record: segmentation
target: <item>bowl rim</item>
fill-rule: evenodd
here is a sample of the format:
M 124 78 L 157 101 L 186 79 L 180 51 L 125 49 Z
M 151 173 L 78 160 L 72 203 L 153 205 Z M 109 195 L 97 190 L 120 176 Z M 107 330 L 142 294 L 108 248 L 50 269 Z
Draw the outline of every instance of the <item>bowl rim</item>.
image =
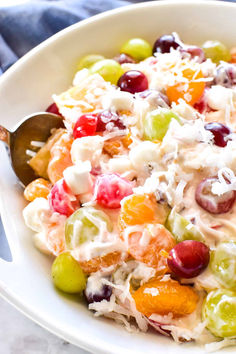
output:
M 127 13 L 131 12 L 135 9 L 146 8 L 163 7 L 167 8 L 171 6 L 176 7 L 196 7 L 200 6 L 213 8 L 217 6 L 219 8 L 235 8 L 236 3 L 213 0 L 181 0 L 179 1 L 163 0 L 157 1 L 150 1 L 137 4 L 132 4 L 109 10 L 78 22 L 58 32 L 41 43 L 32 49 L 22 57 L 5 72 L 0 77 L 0 86 L 13 75 L 12 74 L 44 48 L 66 36 L 70 32 L 77 31 L 81 28 L 85 27 L 89 24 L 105 19 L 105 18 L 119 15 L 123 13 Z M 22 303 L 19 297 L 12 292 L 0 279 L 0 296 L 12 305 L 19 311 L 27 317 L 39 325 L 55 335 L 83 349 L 96 353 L 105 353 L 120 354 L 120 348 L 117 347 L 100 338 L 96 338 L 96 341 L 90 341 L 88 336 L 83 333 L 78 333 L 76 342 L 72 336 L 70 339 L 68 334 L 65 336 L 60 328 L 54 324 L 48 323 L 46 318 L 42 317 L 34 310 Z M 4 204 L 2 198 L 0 200 L 0 215 L 2 215 L 2 221 L 4 229 L 7 228 L 8 223 L 5 217 Z M 11 263 L 5 261 L 0 263 L 8 263 L 7 266 L 11 266 Z M 123 350 L 123 353 L 130 353 L 130 351 Z

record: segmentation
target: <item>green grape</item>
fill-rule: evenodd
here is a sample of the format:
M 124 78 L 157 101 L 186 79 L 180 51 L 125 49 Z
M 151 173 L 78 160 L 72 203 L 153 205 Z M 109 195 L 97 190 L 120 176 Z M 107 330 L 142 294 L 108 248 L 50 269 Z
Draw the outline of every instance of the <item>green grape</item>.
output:
M 73 258 L 69 252 L 65 252 L 60 254 L 53 263 L 52 268 L 52 278 L 55 286 L 64 292 L 69 293 L 80 293 L 85 289 L 86 285 L 86 278 L 78 262 Z
M 215 336 L 220 337 L 232 337 L 236 335 L 236 293 L 232 291 L 228 290 L 220 289 L 222 290 L 216 290 L 209 293 L 207 297 L 203 306 L 203 319 L 207 321 L 207 327 Z
M 88 69 L 89 68 L 94 64 L 97 62 L 102 60 L 105 59 L 102 55 L 94 54 L 90 54 L 83 57 L 79 60 L 78 66 L 78 70 L 80 70 L 86 68 Z
M 210 265 L 211 269 L 214 274 L 224 287 L 236 290 L 236 242 L 232 241 L 228 242 L 224 242 L 218 245 L 214 252 L 212 252 L 211 257 Z
M 76 248 L 85 242 L 89 241 L 93 241 L 93 240 L 99 233 L 99 229 L 97 225 L 102 222 L 105 223 L 105 227 L 106 227 L 108 231 L 112 231 L 112 226 L 111 222 L 108 217 L 104 212 L 91 207 L 83 207 L 74 212 L 71 216 L 67 219 L 65 229 L 65 236 L 66 244 L 67 248 L 72 250 Z M 93 221 L 89 220 L 93 218 Z
M 210 58 L 214 63 L 218 64 L 221 60 L 226 62 L 230 61 L 231 57 L 229 50 L 228 50 L 224 44 L 219 41 L 215 40 L 207 40 L 202 46 L 202 48 L 205 54 L 206 58 Z
M 180 120 L 178 116 L 172 111 L 168 109 L 164 108 L 160 108 L 148 113 L 147 114 L 144 120 L 144 138 L 147 140 L 162 140 L 164 137 L 169 127 L 169 125 L 172 119 L 176 119 L 179 123 L 181 121 Z
M 203 236 L 199 230 L 190 222 L 178 213 L 172 211 L 169 215 L 165 225 L 166 227 L 172 234 L 175 238 L 177 242 L 178 243 L 187 240 L 203 241 Z
M 117 82 L 124 72 L 123 71 L 120 64 L 116 61 L 112 59 L 105 59 L 97 62 L 93 65 L 91 66 L 90 70 L 92 74 L 93 74 L 97 73 L 101 75 L 105 81 L 109 81 L 113 84 L 117 84 Z
M 140 38 L 133 38 L 129 40 L 121 47 L 120 53 L 124 53 L 132 57 L 134 60 L 139 61 L 143 60 L 151 56 L 152 56 L 152 48 L 149 43 L 145 40 Z

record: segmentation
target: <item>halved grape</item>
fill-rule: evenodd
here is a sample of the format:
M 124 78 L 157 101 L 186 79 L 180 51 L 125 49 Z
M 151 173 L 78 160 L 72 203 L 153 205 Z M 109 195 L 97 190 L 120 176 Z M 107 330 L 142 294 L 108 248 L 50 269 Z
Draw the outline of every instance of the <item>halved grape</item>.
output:
M 109 301 L 112 294 L 112 288 L 108 285 L 102 284 L 102 282 L 99 282 L 96 276 L 91 275 L 88 279 L 87 282 L 86 288 L 84 292 L 85 297 L 88 303 L 100 302 L 104 300 Z
M 79 60 L 78 66 L 78 70 L 84 69 L 85 68 L 89 69 L 91 66 L 97 62 L 102 60 L 105 59 L 104 56 L 97 54 L 90 54 L 83 57 Z
M 215 72 L 214 83 L 214 84 L 219 85 L 221 85 L 225 87 L 230 88 L 235 85 L 236 85 L 236 65 L 232 63 L 221 62 L 220 65 L 218 65 Z
M 139 61 L 143 60 L 151 56 L 152 54 L 152 50 L 151 46 L 146 40 L 139 38 L 133 38 L 129 40 L 121 47 L 120 53 L 124 53 L 127 54 L 136 60 Z
M 67 219 L 65 229 L 65 235 L 66 245 L 68 249 L 74 249 L 82 244 L 87 241 L 92 241 L 99 233 L 99 227 L 105 227 L 108 231 L 112 231 L 112 226 L 111 222 L 109 218 L 103 211 L 96 209 L 92 207 L 82 207 L 74 213 Z
M 207 40 L 202 46 L 203 50 L 205 54 L 206 58 L 210 58 L 213 62 L 218 64 L 221 61 L 226 61 L 226 62 L 230 61 L 231 57 L 230 53 L 226 46 L 224 44 L 217 40 Z
M 106 59 L 96 62 L 90 69 L 91 73 L 93 74 L 97 73 L 101 75 L 105 81 L 108 81 L 116 85 L 118 80 L 122 76 L 123 72 L 123 71 L 120 64 L 116 61 L 112 59 Z
M 52 266 L 52 278 L 55 286 L 64 292 L 69 293 L 80 293 L 85 289 L 86 285 L 86 278 L 78 262 L 73 258 L 69 252 L 65 252 L 60 254 L 55 260 Z
M 213 178 L 207 178 L 202 180 L 198 185 L 195 192 L 195 199 L 196 201 L 202 208 L 210 213 L 215 214 L 221 214 L 229 212 L 232 208 L 236 198 L 236 193 L 232 190 L 228 191 L 223 194 L 218 196 L 218 195 L 212 193 L 212 187 L 213 183 L 218 182 L 217 178 L 211 177 Z
M 147 114 L 144 120 L 144 138 L 147 140 L 162 140 L 164 137 L 169 127 L 169 125 L 172 119 L 176 119 L 179 123 L 180 119 L 175 113 L 168 109 L 164 108 L 159 108 Z
M 201 241 L 203 240 L 203 236 L 199 230 L 189 221 L 179 214 L 175 212 L 172 211 L 169 215 L 166 223 L 166 227 L 172 234 L 175 238 L 178 243 L 183 241 L 186 240 L 192 240 Z
M 214 274 L 223 285 L 224 287 L 236 290 L 236 241 L 231 241 L 229 242 L 224 242 L 218 245 L 215 250 L 211 255 L 211 259 L 210 266 L 211 269 Z
M 207 327 L 215 336 L 220 337 L 234 337 L 236 334 L 236 293 L 229 290 L 221 290 L 216 290 L 209 293 L 203 306 L 203 319 L 207 321 Z

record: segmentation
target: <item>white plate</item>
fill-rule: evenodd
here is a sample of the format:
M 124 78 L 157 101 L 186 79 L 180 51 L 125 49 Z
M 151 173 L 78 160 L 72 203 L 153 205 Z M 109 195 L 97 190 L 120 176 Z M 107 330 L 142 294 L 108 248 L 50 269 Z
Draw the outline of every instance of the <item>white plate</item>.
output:
M 117 53 L 122 43 L 130 37 L 143 37 L 153 43 L 156 38 L 162 34 L 174 31 L 178 32 L 183 40 L 190 43 L 200 43 L 208 39 L 218 39 L 230 46 L 236 45 L 235 19 L 236 15 L 236 5 L 228 3 L 198 1 L 190 2 L 151 2 L 122 8 L 99 15 L 72 26 L 56 35 L 34 49 L 4 74 L 0 79 L 0 104 L 1 124 L 12 129 L 16 123 L 26 115 L 44 109 L 51 101 L 51 95 L 66 90 L 71 83 L 78 58 L 87 53 L 100 53 L 111 56 Z M 50 279 L 50 270 L 51 260 L 34 249 L 31 239 L 31 233 L 24 225 L 22 218 L 22 209 L 25 204 L 22 196 L 22 192 L 11 170 L 5 149 L 1 143 L 0 150 L 0 172 L 1 214 L 13 257 L 13 262 L 8 263 L 0 259 L 0 287 L 2 295 L 21 311 L 38 323 L 52 332 L 77 345 L 97 353 L 168 353 L 172 354 L 195 353 L 204 353 L 203 349 L 192 344 L 188 344 L 179 346 L 170 339 L 152 333 L 144 334 L 131 334 L 127 332 L 120 326 L 108 320 L 94 318 L 91 312 L 74 297 L 66 297 L 60 294 L 54 289 Z M 225 349 L 222 353 L 235 352 L 235 348 Z

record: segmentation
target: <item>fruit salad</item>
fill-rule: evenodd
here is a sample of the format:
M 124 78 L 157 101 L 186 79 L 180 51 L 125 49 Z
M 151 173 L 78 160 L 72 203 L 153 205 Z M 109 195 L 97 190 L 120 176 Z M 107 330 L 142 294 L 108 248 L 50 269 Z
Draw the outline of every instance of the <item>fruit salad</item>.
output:
M 176 33 L 159 36 L 153 45 L 141 38 L 130 38 L 112 58 L 106 58 L 99 54 L 89 54 L 81 58 L 71 87 L 66 91 L 53 96 L 53 102 L 46 111 L 62 116 L 65 127 L 54 131 L 47 142 L 37 144 L 40 148 L 28 162 L 39 177 L 25 188 L 24 196 L 29 203 L 24 209 L 23 214 L 26 225 L 33 230 L 33 240 L 36 247 L 42 252 L 55 257 L 52 267 L 52 282 L 62 292 L 80 294 L 86 299 L 88 307 L 95 315 L 108 317 L 124 325 L 128 331 L 146 331 L 152 326 L 160 334 L 172 338 L 177 342 L 195 341 L 207 345 L 209 350 L 236 344 L 236 115 L 236 71 L 235 48 L 229 49 L 217 40 L 208 40 L 200 47 L 183 43 Z

